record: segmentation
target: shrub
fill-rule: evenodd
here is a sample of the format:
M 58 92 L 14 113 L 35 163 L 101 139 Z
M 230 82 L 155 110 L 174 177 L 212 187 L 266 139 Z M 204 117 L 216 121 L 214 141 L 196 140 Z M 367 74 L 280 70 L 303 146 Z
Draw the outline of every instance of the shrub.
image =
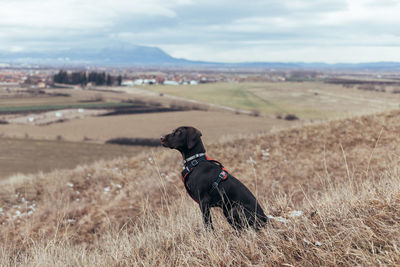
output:
M 376 87 L 372 84 L 367 84 L 359 86 L 358 85 L 358 89 L 361 90 L 372 91 L 376 91 Z
M 250 114 L 251 116 L 258 117 L 260 116 L 260 111 L 258 110 L 252 110 Z
M 151 147 L 161 146 L 161 143 L 159 139 L 155 138 L 131 138 L 121 137 L 119 138 L 114 138 L 106 141 L 107 144 L 129 145 L 135 146 L 153 146 Z
M 170 108 L 180 110 L 196 110 L 205 111 L 209 110 L 209 106 L 205 104 L 197 103 L 193 103 L 177 101 L 174 101 L 170 103 Z
M 284 119 L 287 120 L 292 121 L 300 119 L 295 115 L 293 114 L 287 114 Z

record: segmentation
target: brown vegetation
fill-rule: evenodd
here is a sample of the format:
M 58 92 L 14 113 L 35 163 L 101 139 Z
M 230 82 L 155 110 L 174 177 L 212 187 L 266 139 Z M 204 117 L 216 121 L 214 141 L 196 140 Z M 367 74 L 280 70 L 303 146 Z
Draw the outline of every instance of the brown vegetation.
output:
M 400 220 L 399 133 L 400 128 L 399 111 L 378 115 L 360 117 L 240 139 L 234 139 L 207 146 L 209 156 L 219 160 L 254 192 L 272 219 L 270 225 L 258 233 L 251 231 L 235 234 L 217 210 L 214 211 L 216 232 L 205 232 L 198 207 L 186 194 L 179 177 L 179 155 L 172 151 L 159 148 L 133 158 L 124 158 L 79 167 L 71 171 L 56 171 L 47 175 L 17 176 L 3 183 L 0 192 L 0 265 L 75 265 L 96 266 L 100 265 L 147 266 L 189 265 L 193 266 L 284 265 L 400 265 Z
M 114 138 L 106 141 L 107 144 L 130 145 L 139 146 L 153 146 L 151 147 L 161 146 L 160 139 L 156 138 L 134 138 L 120 137 L 118 138 Z

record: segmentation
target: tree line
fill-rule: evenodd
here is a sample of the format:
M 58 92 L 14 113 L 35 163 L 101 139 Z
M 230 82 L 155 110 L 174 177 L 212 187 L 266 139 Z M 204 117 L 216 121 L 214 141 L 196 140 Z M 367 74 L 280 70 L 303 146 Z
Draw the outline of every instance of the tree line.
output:
M 56 83 L 69 84 L 76 85 L 80 84 L 85 86 L 89 83 L 93 83 L 97 86 L 105 85 L 109 86 L 116 85 L 120 86 L 122 81 L 122 75 L 117 76 L 113 76 L 104 72 L 92 72 L 88 73 L 84 71 L 68 73 L 67 71 L 61 70 L 53 76 L 53 81 Z

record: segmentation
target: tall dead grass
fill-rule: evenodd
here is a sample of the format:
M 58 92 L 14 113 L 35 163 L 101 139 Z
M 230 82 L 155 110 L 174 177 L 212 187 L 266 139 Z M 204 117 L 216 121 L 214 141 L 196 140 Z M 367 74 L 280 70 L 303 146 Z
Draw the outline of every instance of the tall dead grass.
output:
M 386 176 L 378 183 L 366 182 L 361 190 L 352 184 L 337 185 L 317 198 L 312 198 L 301 207 L 302 215 L 294 217 L 289 213 L 282 213 L 279 219 L 272 219 L 271 224 L 260 232 L 248 231 L 236 233 L 227 225 L 219 213 L 214 212 L 216 227 L 216 232 L 206 232 L 201 222 L 201 215 L 185 197 L 180 197 L 173 206 L 156 212 L 148 207 L 134 222 L 129 221 L 122 227 L 110 220 L 98 239 L 93 244 L 75 243 L 71 235 L 61 232 L 36 241 L 32 240 L 24 244 L 24 250 L 18 250 L 18 245 L 9 240 L 8 244 L 0 245 L 0 261 L 2 265 L 65 266 L 179 266 L 183 265 L 198 266 L 281 265 L 285 264 L 314 265 L 398 265 L 400 261 L 400 254 L 398 249 L 400 245 L 400 176 Z M 275 197 L 263 206 L 287 206 L 285 197 Z
M 2 183 L 0 191 L 0 265 L 51 266 L 160 266 L 183 265 L 197 266 L 278 265 L 400 265 L 400 174 L 399 170 L 400 152 L 398 132 L 400 128 L 399 111 L 373 116 L 365 116 L 248 138 L 238 139 L 208 146 L 210 156 L 219 160 L 254 192 L 271 218 L 271 224 L 259 232 L 249 231 L 235 233 L 218 210 L 212 210 L 216 231 L 205 232 L 198 207 L 187 195 L 179 179 L 179 156 L 174 152 L 155 148 L 152 153 L 79 167 L 71 171 L 60 171 L 34 176 L 19 176 Z

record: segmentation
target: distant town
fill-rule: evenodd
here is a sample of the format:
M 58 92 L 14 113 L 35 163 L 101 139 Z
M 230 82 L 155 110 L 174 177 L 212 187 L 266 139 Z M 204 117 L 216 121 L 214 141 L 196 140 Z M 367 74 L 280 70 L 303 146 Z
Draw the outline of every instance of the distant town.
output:
M 79 88 L 89 88 L 97 86 L 122 86 L 129 87 L 151 85 L 190 85 L 195 86 L 199 84 L 223 82 L 231 83 L 246 82 L 292 82 L 327 80 L 337 79 L 339 77 L 346 77 L 345 73 L 329 71 L 295 70 L 256 69 L 256 70 L 217 70 L 175 69 L 166 69 L 116 68 L 86 67 L 80 69 L 76 67 L 72 67 L 63 69 L 54 67 L 14 67 L 7 65 L 0 65 L 0 88 L 7 90 L 18 88 L 42 89 L 55 87 L 59 84 L 67 84 Z M 376 84 L 386 84 L 385 79 L 400 79 L 399 73 L 376 73 L 359 71 L 359 72 L 352 73 L 352 77 L 357 77 L 360 79 L 367 79 L 370 83 L 372 78 Z
M 285 81 L 296 75 L 294 73 L 280 72 L 267 72 L 243 73 L 236 75 L 238 73 L 205 71 L 207 72 L 167 71 L 121 70 L 106 69 L 82 70 L 72 69 L 68 70 L 48 69 L 42 69 L 0 68 L 0 86 L 4 88 L 22 87 L 39 88 L 48 88 L 53 86 L 58 82 L 55 78 L 59 74 L 65 74 L 67 77 L 64 83 L 68 83 L 81 87 L 90 87 L 98 85 L 121 86 L 160 85 L 196 85 L 204 83 L 227 82 L 260 81 Z M 323 75 L 315 72 L 304 74 L 303 72 L 301 76 L 311 79 L 324 77 Z M 104 76 L 104 82 L 91 81 L 89 77 L 93 74 L 99 74 Z M 71 78 L 74 74 L 78 74 L 84 79 Z M 68 75 L 70 78 L 68 82 Z

